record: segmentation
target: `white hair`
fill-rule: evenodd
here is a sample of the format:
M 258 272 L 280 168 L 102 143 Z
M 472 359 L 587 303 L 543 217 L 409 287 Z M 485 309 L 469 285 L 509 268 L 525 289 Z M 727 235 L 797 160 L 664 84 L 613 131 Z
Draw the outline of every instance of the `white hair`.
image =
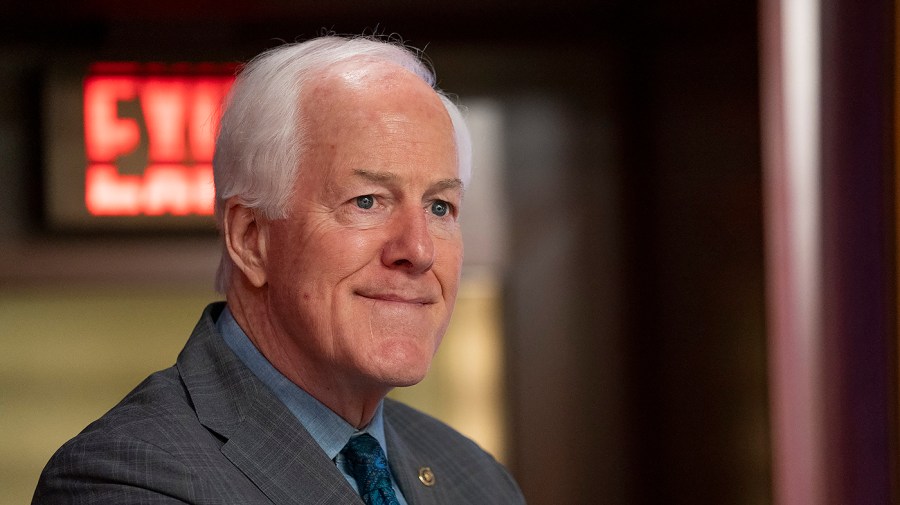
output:
M 458 174 L 466 187 L 471 176 L 471 139 L 460 110 L 450 98 L 436 87 L 434 73 L 417 51 L 401 44 L 367 37 L 346 38 L 335 36 L 326 36 L 300 43 L 286 44 L 264 52 L 246 64 L 237 77 L 228 97 L 218 132 L 213 163 L 216 195 L 216 219 L 221 230 L 226 200 L 237 196 L 244 206 L 255 209 L 269 219 L 287 218 L 288 201 L 293 188 L 308 133 L 308 126 L 299 113 L 299 105 L 304 87 L 314 76 L 337 63 L 359 58 L 361 65 L 383 62 L 396 64 L 416 75 L 435 90 L 447 110 L 453 126 L 458 158 Z M 216 280 L 216 289 L 224 293 L 227 289 L 233 264 L 224 246 Z

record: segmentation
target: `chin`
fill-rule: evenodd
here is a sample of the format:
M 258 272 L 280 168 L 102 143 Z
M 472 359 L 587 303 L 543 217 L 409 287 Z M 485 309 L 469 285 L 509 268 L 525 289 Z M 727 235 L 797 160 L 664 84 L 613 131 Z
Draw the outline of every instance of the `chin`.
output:
M 398 377 L 398 385 L 403 387 L 417 384 L 425 378 L 430 368 L 430 359 L 428 365 L 417 367 L 410 367 L 403 371 L 404 373 Z
M 396 349 L 391 354 L 383 359 L 380 373 L 383 383 L 392 387 L 405 387 L 414 385 L 422 381 L 425 377 L 430 367 L 432 355 L 417 348 L 414 353 L 407 350 Z
M 388 385 L 391 389 L 396 388 L 401 388 L 408 387 L 416 385 L 424 379 L 424 375 L 417 377 L 413 378 L 407 377 L 398 377 L 390 380 Z

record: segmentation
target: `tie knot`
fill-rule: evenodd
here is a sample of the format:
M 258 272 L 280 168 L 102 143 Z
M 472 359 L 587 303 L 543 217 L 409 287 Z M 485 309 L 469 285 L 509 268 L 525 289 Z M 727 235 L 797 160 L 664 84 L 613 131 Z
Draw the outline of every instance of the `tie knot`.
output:
M 366 466 L 373 465 L 379 468 L 387 468 L 386 457 L 380 445 L 375 438 L 367 433 L 363 433 L 350 439 L 342 451 L 343 454 L 352 465 L 361 465 Z
M 367 504 L 397 504 L 392 487 L 390 473 L 385 454 L 376 439 L 367 433 L 359 435 L 352 437 L 341 452 L 346 460 L 349 472 L 356 482 L 361 496 Z

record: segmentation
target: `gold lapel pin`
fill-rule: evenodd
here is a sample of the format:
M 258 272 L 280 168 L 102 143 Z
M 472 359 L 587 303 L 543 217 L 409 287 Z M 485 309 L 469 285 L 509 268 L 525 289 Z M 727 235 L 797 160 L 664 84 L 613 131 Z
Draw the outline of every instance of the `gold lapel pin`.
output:
M 435 482 L 435 476 L 433 472 L 430 467 L 424 466 L 426 467 L 421 467 L 418 471 L 418 477 L 421 483 L 426 486 L 430 487 L 434 486 Z

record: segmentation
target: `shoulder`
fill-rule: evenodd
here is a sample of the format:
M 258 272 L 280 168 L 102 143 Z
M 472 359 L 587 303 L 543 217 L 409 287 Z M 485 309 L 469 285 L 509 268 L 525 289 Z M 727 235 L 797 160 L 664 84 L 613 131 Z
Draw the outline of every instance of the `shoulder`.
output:
M 394 436 L 401 440 L 388 443 L 390 452 L 396 449 L 404 453 L 399 456 L 416 468 L 428 466 L 445 485 L 450 484 L 450 501 L 454 503 L 499 503 L 508 504 L 525 503 L 519 487 L 505 467 L 473 441 L 446 424 L 422 412 L 396 401 L 385 399 L 384 415 L 387 437 Z M 395 454 L 391 453 L 389 457 L 393 461 Z
M 439 450 L 446 446 L 451 446 L 464 449 L 465 452 L 472 452 L 479 456 L 487 454 L 476 443 L 443 422 L 427 414 L 398 401 L 387 398 L 384 401 L 384 413 L 386 422 L 395 430 L 407 438 L 429 443 L 423 445 L 432 450 Z
M 193 501 L 197 488 L 190 462 L 197 460 L 196 455 L 209 451 L 205 449 L 219 446 L 215 438 L 198 423 L 176 370 L 171 368 L 150 376 L 125 397 L 121 402 L 59 449 L 42 472 L 33 503 L 91 503 L 137 501 L 152 503 L 170 501 Z
M 195 437 L 202 426 L 198 421 L 190 399 L 176 367 L 171 368 L 152 374 L 122 399 L 118 404 L 78 435 L 74 440 L 112 437 L 120 437 L 131 438 L 158 445 L 162 448 L 174 447 L 187 438 Z

